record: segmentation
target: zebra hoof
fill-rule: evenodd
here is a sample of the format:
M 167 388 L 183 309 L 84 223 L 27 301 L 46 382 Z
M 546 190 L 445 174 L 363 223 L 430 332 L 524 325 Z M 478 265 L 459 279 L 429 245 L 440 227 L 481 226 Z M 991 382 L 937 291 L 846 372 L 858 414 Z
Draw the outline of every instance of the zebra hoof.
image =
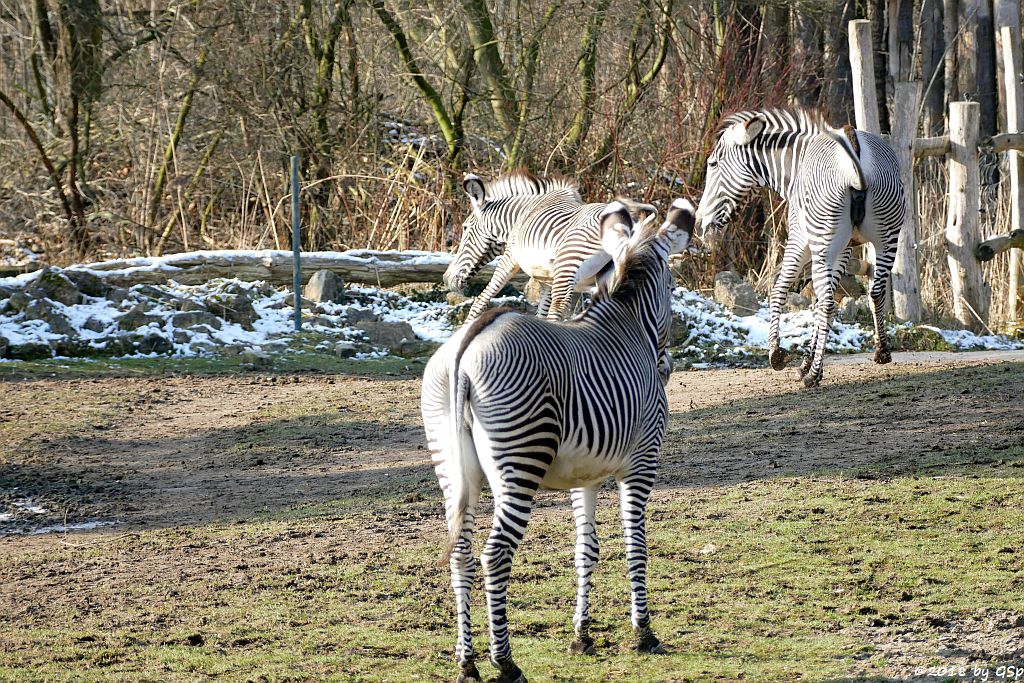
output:
M 667 651 L 656 636 L 652 632 L 648 630 L 639 637 L 636 649 L 638 653 L 647 654 L 666 655 Z
M 780 371 L 784 369 L 786 364 L 786 351 L 779 347 L 771 349 L 769 356 L 770 364 L 773 370 Z
M 510 659 L 499 662 L 491 661 L 499 670 L 499 674 L 497 678 L 493 679 L 493 683 L 527 683 L 527 680 L 521 669 Z
M 890 363 L 892 359 L 891 352 L 887 349 L 876 349 L 873 360 L 877 364 L 885 364 Z
M 482 683 L 482 678 L 474 662 L 470 661 L 462 666 L 459 674 L 456 680 L 456 683 Z
M 569 653 L 573 655 L 595 655 L 596 653 L 594 639 L 588 636 L 584 636 L 575 638 L 569 648 Z
M 818 386 L 820 382 L 821 378 L 821 374 L 812 373 L 808 373 L 802 377 L 802 382 L 806 388 L 812 388 Z

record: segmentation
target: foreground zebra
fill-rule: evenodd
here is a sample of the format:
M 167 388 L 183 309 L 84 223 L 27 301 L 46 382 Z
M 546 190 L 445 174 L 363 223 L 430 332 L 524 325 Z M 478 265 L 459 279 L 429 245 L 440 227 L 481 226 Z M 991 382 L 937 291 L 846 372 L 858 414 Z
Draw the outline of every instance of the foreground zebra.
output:
M 551 322 L 497 308 L 460 329 L 431 359 L 425 371 L 421 407 L 429 447 L 445 499 L 449 538 L 448 556 L 457 606 L 459 681 L 479 681 L 470 627 L 469 594 L 475 571 L 471 542 L 479 496 L 485 479 L 494 495 L 494 511 L 490 534 L 481 555 L 489 617 L 491 658 L 503 683 L 526 680 L 512 659 L 506 613 L 506 593 L 513 557 L 530 518 L 534 496 L 539 488 L 570 489 L 577 534 L 575 561 L 578 583 L 573 652 L 592 653 L 589 608 L 590 579 L 599 555 L 594 512 L 599 485 L 612 474 L 618 479 L 632 599 L 632 622 L 641 652 L 660 653 L 664 650 L 650 628 L 646 589 L 647 552 L 644 519 L 667 419 L 664 358 L 671 319 L 669 253 L 686 249 L 695 222 L 692 204 L 677 199 L 664 226 L 642 227 L 630 235 L 631 217 L 620 202 L 609 204 L 600 217 L 613 267 L 591 307 L 569 323 Z
M 466 321 L 471 322 L 484 311 L 492 298 L 521 270 L 541 283 L 543 294 L 538 309 L 538 316 L 558 321 L 567 315 L 577 292 L 583 291 L 592 284 L 597 273 L 609 260 L 602 247 L 599 217 L 606 205 L 601 203 L 583 203 L 575 182 L 564 178 L 539 178 L 521 169 L 486 183 L 474 174 L 467 174 L 462 185 L 470 200 L 471 210 L 465 221 L 458 252 L 444 275 L 445 284 L 452 290 L 460 290 L 481 267 L 500 255 L 500 259 L 490 281 L 472 305 Z M 654 206 L 630 203 L 632 207 L 653 213 Z
M 713 241 L 717 232 L 730 218 L 740 200 L 755 187 L 768 185 L 788 201 L 788 237 L 781 267 L 770 297 L 769 359 L 774 370 L 785 367 L 785 352 L 779 347 L 779 318 L 789 290 L 809 260 L 816 299 L 814 337 L 798 372 L 806 386 L 816 386 L 821 380 L 826 339 L 835 313 L 834 290 L 849 261 L 853 244 L 872 242 L 876 255 L 870 295 L 876 345 L 875 363 L 890 363 L 891 355 L 882 319 L 890 285 L 890 273 L 905 212 L 904 191 L 895 154 L 882 137 L 853 128 L 834 129 L 817 115 L 805 111 L 763 110 L 738 112 L 723 119 L 718 141 L 708 160 L 705 190 L 696 215 L 706 240 Z

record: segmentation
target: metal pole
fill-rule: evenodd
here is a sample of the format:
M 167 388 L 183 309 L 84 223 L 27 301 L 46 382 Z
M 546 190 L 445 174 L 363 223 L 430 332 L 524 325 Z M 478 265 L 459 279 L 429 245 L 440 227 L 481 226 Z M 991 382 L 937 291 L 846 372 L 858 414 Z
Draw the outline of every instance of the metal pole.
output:
M 300 255 L 301 247 L 299 185 L 299 156 L 294 154 L 291 158 L 291 186 L 292 208 L 292 235 L 293 257 L 293 291 L 294 323 L 295 331 L 301 331 L 302 310 L 301 305 L 301 262 Z

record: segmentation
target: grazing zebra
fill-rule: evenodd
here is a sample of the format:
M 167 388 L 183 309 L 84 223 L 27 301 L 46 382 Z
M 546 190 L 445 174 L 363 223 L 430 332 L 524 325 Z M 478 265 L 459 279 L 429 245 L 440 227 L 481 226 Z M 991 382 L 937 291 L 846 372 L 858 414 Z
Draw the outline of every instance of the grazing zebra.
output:
M 898 237 L 906 209 L 897 159 L 888 144 L 876 134 L 850 128 L 834 129 L 818 115 L 804 111 L 764 110 L 739 112 L 726 117 L 720 127 L 719 139 L 707 162 L 707 181 L 696 215 L 706 239 L 713 242 L 717 232 L 730 218 L 740 200 L 755 187 L 768 185 L 788 201 L 788 237 L 780 271 L 770 297 L 769 359 L 775 371 L 785 367 L 785 351 L 779 347 L 779 319 L 788 291 L 809 260 L 816 299 L 815 311 L 816 327 L 809 350 L 798 373 L 806 386 L 815 386 L 821 380 L 826 339 L 835 313 L 834 290 L 851 257 L 851 244 L 872 243 L 875 251 L 875 265 L 870 294 L 876 346 L 875 363 L 889 363 L 891 356 L 882 319 L 890 285 L 890 271 L 895 258 Z
M 599 203 L 583 203 L 575 183 L 565 178 L 539 178 L 521 169 L 486 183 L 475 174 L 467 174 L 462 185 L 470 199 L 471 211 L 465 222 L 458 252 L 444 275 L 445 284 L 452 290 L 461 290 L 472 275 L 500 254 L 501 258 L 490 281 L 472 304 L 466 322 L 472 321 L 484 311 L 492 298 L 521 270 L 542 284 L 542 297 L 538 309 L 539 316 L 557 320 L 567 316 L 577 292 L 583 291 L 592 284 L 597 273 L 609 260 L 602 248 L 599 215 L 606 205 Z M 654 206 L 629 202 L 631 208 L 653 212 Z
M 646 591 L 647 550 L 644 519 L 667 419 L 664 359 L 671 319 L 669 253 L 686 249 L 695 221 L 691 203 L 678 199 L 663 226 L 642 227 L 630 234 L 631 216 L 622 204 L 614 201 L 601 212 L 605 248 L 614 258 L 591 307 L 570 322 L 554 322 L 495 308 L 460 330 L 431 357 L 424 375 L 421 409 L 432 460 L 444 495 L 449 536 L 448 557 L 457 610 L 459 681 L 479 681 L 470 627 L 469 596 L 475 572 L 472 543 L 478 499 L 485 479 L 494 496 L 493 522 L 481 557 L 489 618 L 491 660 L 500 671 L 500 683 L 526 682 L 512 658 L 506 612 L 506 598 L 512 560 L 529 520 L 538 488 L 570 489 L 576 528 L 577 599 L 572 653 L 593 653 L 589 609 L 590 579 L 599 555 L 594 513 L 598 488 L 612 474 L 618 480 L 632 603 L 631 614 L 640 652 L 660 653 L 665 650 L 651 630 Z

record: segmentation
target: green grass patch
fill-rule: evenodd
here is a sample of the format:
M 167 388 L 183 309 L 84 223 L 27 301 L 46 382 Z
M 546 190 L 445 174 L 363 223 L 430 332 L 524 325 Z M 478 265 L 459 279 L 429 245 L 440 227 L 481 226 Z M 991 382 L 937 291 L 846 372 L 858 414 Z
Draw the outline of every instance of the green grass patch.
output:
M 510 620 L 516 657 L 531 681 L 829 680 L 843 677 L 874 646 L 868 633 L 897 623 L 916 629 L 963 619 L 982 610 L 1024 613 L 1024 560 L 1018 531 L 1024 527 L 1018 468 L 988 465 L 982 478 L 968 469 L 939 477 L 900 476 L 885 481 L 800 477 L 700 489 L 659 490 L 651 504 L 649 589 L 655 628 L 672 653 L 662 658 L 634 655 L 620 527 L 613 501 L 602 499 L 598 517 L 603 556 L 595 577 L 593 612 L 599 654 L 591 659 L 568 656 L 575 582 L 571 517 L 563 494 L 544 494 L 555 506 L 538 509 L 516 561 L 510 591 Z M 19 680 L 161 680 L 178 679 L 396 681 L 453 679 L 453 605 L 446 571 L 435 567 L 442 536 L 440 495 L 432 490 L 411 501 L 398 491 L 327 509 L 304 508 L 234 524 L 154 531 L 84 547 L 38 545 L 0 555 L 0 580 L 17 595 L 17 607 L 0 618 L 5 635 L 0 646 L 0 677 Z M 477 589 L 473 604 L 478 649 L 485 648 L 483 599 Z M 30 609 L 32 600 L 45 600 L 46 610 Z M 24 583 L 37 586 L 33 599 Z M 40 575 L 51 588 L 38 589 Z

